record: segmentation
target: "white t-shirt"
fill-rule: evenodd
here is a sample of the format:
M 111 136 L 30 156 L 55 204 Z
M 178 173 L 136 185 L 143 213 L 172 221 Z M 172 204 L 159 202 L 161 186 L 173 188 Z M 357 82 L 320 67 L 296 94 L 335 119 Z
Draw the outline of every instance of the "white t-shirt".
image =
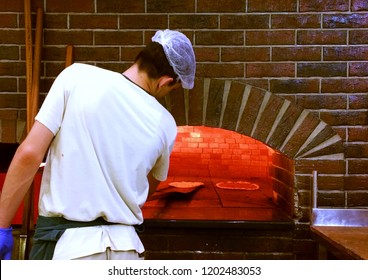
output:
M 72 221 L 90 221 L 103 216 L 107 221 L 123 225 L 91 227 L 67 230 L 58 242 L 55 251 L 54 258 L 73 258 L 104 251 L 108 246 L 115 250 L 136 250 L 141 253 L 144 249 L 132 225 L 142 224 L 143 220 L 141 208 L 146 200 L 148 192 L 147 175 L 152 168 L 154 178 L 162 181 L 166 179 L 169 165 L 169 158 L 176 136 L 176 124 L 170 113 L 153 97 L 119 73 L 84 64 L 74 64 L 67 68 L 57 77 L 35 119 L 50 129 L 55 136 L 49 150 L 41 186 L 39 205 L 39 214 L 48 217 L 61 216 Z

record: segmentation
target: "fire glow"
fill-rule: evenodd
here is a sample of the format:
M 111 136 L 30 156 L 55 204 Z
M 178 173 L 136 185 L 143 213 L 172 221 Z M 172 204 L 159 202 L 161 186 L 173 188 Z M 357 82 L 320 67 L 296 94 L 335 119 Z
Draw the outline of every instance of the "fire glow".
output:
M 222 129 L 200 126 L 182 126 L 178 128 L 178 134 L 171 157 L 171 161 L 169 175 L 174 176 L 209 177 L 244 178 L 250 177 L 265 178 L 269 178 L 269 169 L 274 151 L 264 144 L 252 138 L 239 134 L 235 132 Z

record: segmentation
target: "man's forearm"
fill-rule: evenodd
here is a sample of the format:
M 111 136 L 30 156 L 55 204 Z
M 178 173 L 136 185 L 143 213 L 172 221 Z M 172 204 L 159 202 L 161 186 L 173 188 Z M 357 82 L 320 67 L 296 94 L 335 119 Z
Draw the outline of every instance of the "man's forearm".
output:
M 17 150 L 9 167 L 5 180 L 0 201 L 0 227 L 9 227 L 16 212 L 31 184 L 35 175 L 54 136 L 48 128 L 42 124 L 36 121 L 27 137 Z
M 10 166 L 4 182 L 0 203 L 0 228 L 5 228 L 10 226 L 13 218 L 31 184 L 36 173 L 42 160 L 37 157 L 32 158 L 23 154 L 25 153 L 21 150 L 16 152 L 16 154 Z

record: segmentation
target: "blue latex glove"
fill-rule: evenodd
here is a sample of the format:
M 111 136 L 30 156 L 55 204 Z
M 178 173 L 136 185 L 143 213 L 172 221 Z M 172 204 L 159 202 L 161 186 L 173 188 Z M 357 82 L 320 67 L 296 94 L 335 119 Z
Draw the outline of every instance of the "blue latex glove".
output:
M 12 233 L 12 227 L 8 227 L 10 228 L 0 228 L 0 259 L 3 260 L 10 260 L 12 256 L 12 251 L 14 243 Z

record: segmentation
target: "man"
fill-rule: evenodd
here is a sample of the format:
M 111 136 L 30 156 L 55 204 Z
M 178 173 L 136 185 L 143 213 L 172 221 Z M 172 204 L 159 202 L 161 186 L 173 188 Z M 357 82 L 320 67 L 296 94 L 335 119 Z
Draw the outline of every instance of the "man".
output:
M 41 163 L 46 152 L 48 152 L 41 185 L 39 205 L 39 213 L 33 245 L 30 255 L 30 259 L 138 259 L 144 248 L 134 227 L 143 223 L 141 208 L 149 195 L 154 192 L 160 181 L 166 180 L 169 164 L 169 158 L 176 136 L 176 125 L 172 116 L 155 98 L 161 98 L 181 86 L 190 90 L 194 86 L 195 58 L 192 46 L 188 38 L 180 32 L 168 30 L 156 32 L 151 42 L 139 53 L 133 65 L 122 74 L 83 64 L 74 64 L 63 71 L 56 79 L 36 118 L 34 126 L 15 154 L 5 179 L 0 205 L 0 251 L 2 259 L 9 259 L 13 244 L 11 222 Z

